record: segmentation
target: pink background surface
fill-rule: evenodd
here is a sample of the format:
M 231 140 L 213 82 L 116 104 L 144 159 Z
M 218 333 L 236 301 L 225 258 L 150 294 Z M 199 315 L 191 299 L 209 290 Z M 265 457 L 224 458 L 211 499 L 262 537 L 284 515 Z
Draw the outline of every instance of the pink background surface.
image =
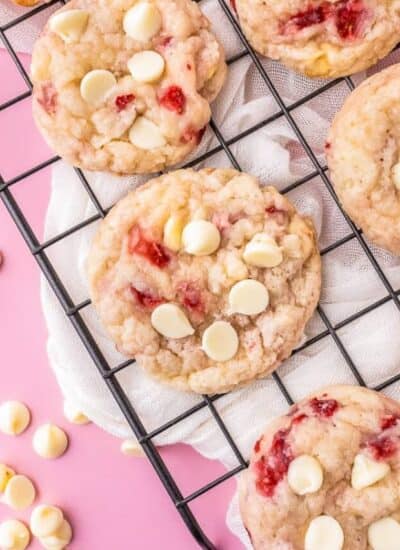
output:
M 31 427 L 20 437 L 12 437 L 0 434 L 0 461 L 31 477 L 39 491 L 37 501 L 56 504 L 62 507 L 74 528 L 74 539 L 69 547 L 73 550 L 126 550 L 131 547 L 142 550 L 165 549 L 188 550 L 197 547 L 146 459 L 123 456 L 119 450 L 120 442 L 93 425 L 75 427 L 65 420 L 62 413 L 62 397 L 48 363 L 46 352 L 46 330 L 39 302 L 39 270 L 9 215 L 0 202 L 0 249 L 4 255 L 4 264 L 0 270 L 1 350 L 1 368 L 0 401 L 15 399 L 24 401 L 32 411 Z M 29 99 L 0 112 L 0 173 L 6 181 L 37 164 L 53 156 L 33 126 Z M 242 547 L 225 526 L 226 509 L 234 490 L 234 481 L 230 480 L 194 501 L 192 508 L 209 537 L 222 549 L 237 550 Z M 224 472 L 222 466 L 204 459 L 191 449 L 182 445 L 165 448 L 162 453 L 184 496 Z M 40 239 L 49 191 L 50 170 L 45 170 L 10 187 L 13 194 Z M 69 451 L 61 458 L 52 462 L 41 459 L 32 450 L 31 440 L 35 428 L 48 420 L 66 429 L 70 439 Z M 0 104 L 27 89 L 6 52 L 0 52 Z M 14 517 L 28 521 L 30 510 L 18 514 L 0 503 L 0 521 Z M 37 549 L 41 546 L 34 541 L 29 548 Z M 22 60 L 27 67 L 30 59 L 25 55 Z

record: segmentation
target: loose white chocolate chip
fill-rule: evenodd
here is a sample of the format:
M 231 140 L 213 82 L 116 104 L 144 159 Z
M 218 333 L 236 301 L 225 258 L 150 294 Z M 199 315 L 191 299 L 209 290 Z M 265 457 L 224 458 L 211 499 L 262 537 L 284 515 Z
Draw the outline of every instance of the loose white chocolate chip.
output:
M 255 315 L 260 313 L 266 309 L 269 303 L 269 294 L 267 288 L 259 281 L 251 279 L 245 279 L 235 284 L 231 289 L 229 295 L 229 303 L 232 313 L 238 313 L 246 315 Z
M 39 538 L 39 541 L 45 550 L 62 550 L 67 547 L 70 542 L 72 538 L 72 530 L 71 526 L 68 521 L 64 519 L 59 528 L 49 536 Z
M 189 321 L 183 311 L 175 304 L 166 303 L 160 305 L 153 310 L 151 317 L 151 323 L 154 329 L 162 335 L 168 338 L 172 338 L 177 339 L 186 337 L 193 334 L 195 332 Z
M 154 123 L 148 119 L 140 116 L 136 120 L 132 126 L 129 133 L 129 138 L 132 144 L 141 149 L 149 150 L 165 146 L 166 145 L 166 141 L 159 127 Z
M 42 457 L 51 459 L 60 457 L 66 451 L 68 444 L 68 439 L 66 433 L 56 425 L 46 424 L 39 427 L 36 431 L 33 438 L 33 447 L 37 454 Z
M 87 26 L 89 15 L 87 11 L 79 9 L 73 9 L 61 12 L 56 14 L 50 19 L 49 24 L 50 30 L 57 34 L 68 44 L 76 41 L 81 37 Z
M 304 550 L 340 550 L 343 548 L 344 538 L 343 530 L 338 522 L 333 517 L 326 515 L 322 515 L 313 519 L 310 523 L 305 536 L 305 543 Z
M 321 488 L 323 481 L 323 471 L 321 466 L 317 459 L 312 456 L 304 454 L 297 457 L 291 462 L 288 471 L 288 483 L 292 490 L 298 495 L 303 495 L 316 492 Z
M 212 324 L 204 331 L 202 339 L 202 348 L 208 357 L 216 361 L 224 362 L 232 358 L 236 353 L 238 349 L 239 343 L 238 335 L 230 323 L 223 321 L 217 321 Z
M 181 247 L 183 224 L 183 220 L 182 216 L 176 215 L 172 215 L 167 221 L 164 227 L 164 233 L 163 237 L 164 243 L 166 247 L 175 252 L 179 251 Z
M 128 62 L 128 68 L 133 78 L 138 82 L 145 83 L 149 83 L 157 81 L 162 75 L 164 71 L 165 65 L 163 57 L 155 51 L 148 50 L 134 54 Z
M 395 186 L 399 191 L 400 189 L 400 163 L 398 163 L 393 167 L 392 172 L 393 182 Z
M 188 223 L 183 229 L 182 238 L 183 247 L 187 253 L 197 256 L 201 256 L 210 255 L 218 249 L 221 239 L 220 233 L 217 227 L 211 222 L 204 220 L 195 220 Z
M 273 238 L 264 233 L 257 233 L 246 246 L 242 256 L 248 265 L 264 268 L 269 268 L 277 266 L 283 261 L 283 256 L 282 251 Z
M 144 456 L 144 452 L 142 448 L 138 442 L 132 439 L 127 439 L 129 440 L 124 440 L 121 445 L 121 452 L 126 455 L 129 456 L 141 457 Z
M 1 404 L 0 409 L 0 431 L 9 435 L 18 435 L 25 431 L 30 422 L 30 411 L 23 403 L 16 401 L 8 401 Z
M 368 529 L 368 540 L 369 544 L 373 550 L 399 550 L 400 546 L 400 523 L 391 517 L 385 517 L 371 524 Z
M 13 520 L 7 520 L 0 524 L 0 548 L 3 550 L 24 550 L 28 545 L 30 541 L 30 534 L 28 528 L 21 522 L 17 520 L 11 519 Z
M 82 79 L 80 86 L 80 92 L 83 99 L 90 104 L 94 105 L 104 101 L 115 86 L 117 82 L 114 74 L 107 70 L 98 69 L 88 72 Z
M 365 455 L 361 453 L 355 456 L 351 478 L 351 484 L 354 489 L 359 490 L 363 489 L 376 483 L 385 477 L 390 471 L 390 466 L 384 462 L 378 462 L 369 458 Z
M 31 515 L 30 522 L 30 526 L 33 536 L 41 538 L 48 537 L 59 530 L 64 520 L 63 512 L 57 507 L 49 505 L 40 505 L 35 507 Z
M 30 479 L 23 475 L 14 475 L 9 481 L 5 489 L 3 501 L 9 506 L 15 510 L 23 510 L 31 506 L 35 499 L 36 495 L 36 491 L 34 486 Z
M 126 34 L 135 40 L 142 42 L 146 42 L 161 30 L 162 20 L 161 15 L 156 6 L 148 2 L 140 2 L 135 5 L 126 12 L 123 22 L 123 27 Z
M 0 491 L 2 494 L 5 490 L 7 485 L 10 480 L 15 474 L 14 470 L 13 470 L 8 466 L 4 464 L 0 464 Z
M 90 421 L 88 417 L 78 409 L 69 401 L 64 401 L 64 415 L 68 421 L 74 424 L 82 425 L 90 423 Z

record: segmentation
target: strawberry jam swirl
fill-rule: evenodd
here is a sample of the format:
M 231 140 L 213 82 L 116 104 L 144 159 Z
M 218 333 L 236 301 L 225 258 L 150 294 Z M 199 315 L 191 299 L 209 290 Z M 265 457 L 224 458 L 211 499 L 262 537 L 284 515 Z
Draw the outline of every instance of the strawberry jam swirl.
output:
M 279 30 L 281 34 L 286 35 L 294 34 L 307 28 L 332 22 L 338 36 L 343 40 L 354 40 L 362 37 L 365 30 L 366 23 L 369 18 L 369 11 L 364 4 L 362 0 L 340 0 L 333 3 L 325 1 L 318 5 L 310 5 L 304 10 L 292 16 L 285 21 L 280 23 Z
M 380 425 L 382 433 L 376 435 L 367 441 L 364 446 L 369 450 L 375 460 L 380 461 L 384 461 L 392 457 L 399 449 L 400 435 L 397 430 L 393 432 L 392 429 L 398 425 L 399 417 L 395 415 L 389 414 L 381 418 Z
M 139 290 L 131 284 L 130 290 L 137 303 L 145 309 L 153 309 L 165 301 L 163 298 L 157 296 L 151 292 L 147 290 Z
M 131 228 L 129 235 L 128 249 L 131 254 L 136 254 L 142 256 L 152 264 L 160 269 L 165 267 L 169 264 L 171 257 L 164 247 L 159 243 L 146 237 L 139 226 L 136 225 Z

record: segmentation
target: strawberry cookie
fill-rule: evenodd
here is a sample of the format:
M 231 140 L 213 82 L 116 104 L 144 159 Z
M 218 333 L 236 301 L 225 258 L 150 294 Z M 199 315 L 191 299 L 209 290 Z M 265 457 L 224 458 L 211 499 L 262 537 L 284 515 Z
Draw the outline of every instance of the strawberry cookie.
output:
M 205 393 L 221 393 L 268 374 L 287 358 L 298 342 L 318 300 L 321 280 L 321 267 L 312 222 L 299 215 L 289 201 L 271 187 L 261 187 L 255 177 L 229 169 L 181 170 L 161 176 L 132 192 L 116 205 L 101 224 L 89 255 L 88 268 L 91 297 L 102 322 L 122 353 L 136 358 L 139 365 L 155 377 L 179 389 Z
M 288 414 L 273 421 L 255 445 L 249 467 L 240 478 L 240 505 L 242 518 L 253 544 L 254 550 L 398 550 L 400 546 L 400 404 L 380 394 L 364 388 L 348 386 L 333 386 L 312 395 L 291 408 Z
M 400 64 L 390 67 L 366 80 L 347 99 L 341 110 L 336 116 L 330 131 L 326 147 L 327 160 L 332 181 L 345 209 L 349 215 L 363 230 L 366 236 L 378 245 L 395 254 L 400 255 L 400 113 L 399 108 Z
M 209 103 L 217 96 L 225 79 L 226 69 L 222 47 L 210 31 L 210 23 L 195 3 L 190 0 L 73 0 L 52 15 L 34 49 L 31 69 L 33 86 L 33 111 L 36 122 L 49 144 L 64 159 L 84 169 L 108 171 L 119 174 L 148 173 L 158 171 L 183 160 L 199 143 L 211 116 Z
M 400 14 L 400 0 L 311 0 L 307 3 L 302 0 L 235 0 L 240 21 L 245 33 L 255 49 L 262 54 L 281 61 L 289 67 L 312 77 L 335 77 L 348 75 L 365 69 L 374 64 L 392 50 L 399 40 Z

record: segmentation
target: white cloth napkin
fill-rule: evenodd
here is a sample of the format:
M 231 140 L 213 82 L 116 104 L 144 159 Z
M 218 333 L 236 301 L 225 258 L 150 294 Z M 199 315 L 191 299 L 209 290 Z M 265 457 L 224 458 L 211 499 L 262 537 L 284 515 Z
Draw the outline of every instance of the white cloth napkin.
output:
M 121 438 L 131 437 L 131 432 L 90 358 L 47 284 L 42 280 L 42 303 L 49 331 L 48 350 L 51 364 L 64 395 L 102 428 Z M 324 277 L 321 305 L 330 322 L 335 325 L 388 294 L 355 238 L 323 257 Z M 262 181 L 282 189 L 315 169 L 283 116 L 233 144 L 231 149 L 242 169 L 257 175 Z M 338 332 L 338 336 L 370 387 L 398 373 L 400 348 L 394 335 L 400 330 L 400 316 L 395 305 L 390 301 L 352 323 L 345 324 Z M 250 60 L 246 56 L 231 65 L 228 80 L 213 107 L 213 117 L 227 141 L 278 112 L 278 107 Z M 214 404 L 246 459 L 253 443 L 270 418 L 286 411 L 287 405 L 275 382 L 269 377 L 217 400 Z M 293 356 L 278 371 L 293 399 L 298 400 L 314 389 L 332 383 L 357 383 L 345 359 L 329 335 Z M 136 366 L 130 366 L 118 374 L 118 378 L 147 429 L 152 430 L 199 402 L 199 396 L 174 391 L 152 380 Z M 45 239 L 51 238 L 95 214 L 96 210 L 73 170 L 60 161 L 54 166 L 51 197 L 46 219 Z M 183 442 L 191 445 L 206 457 L 219 460 L 228 468 L 236 467 L 237 461 L 218 426 L 204 407 L 186 420 L 159 435 L 155 441 L 159 445 Z M 301 212 L 311 215 L 317 228 L 321 249 L 349 234 L 350 230 L 321 179 L 317 177 L 292 191 L 288 195 Z M 98 223 L 94 223 L 49 248 L 48 255 L 74 301 L 78 303 L 88 297 L 85 270 L 87 251 Z M 322 95 L 291 111 L 294 118 L 320 162 L 324 165 L 323 146 L 330 120 L 349 92 L 347 85 L 342 83 L 331 88 Z M 312 81 L 288 71 L 278 64 L 263 59 L 264 65 L 288 106 L 326 83 Z M 102 205 L 105 209 L 147 178 L 116 178 L 100 173 L 85 174 Z M 224 44 L 228 58 L 243 49 L 230 24 L 215 0 L 203 0 L 202 7 L 213 22 L 216 32 Z M 90 305 L 81 314 L 112 367 L 124 360 L 108 339 Z M 400 261 L 379 249 L 372 249 L 394 289 L 400 286 Z M 228 524 L 247 548 L 251 546 L 240 519 L 236 496 L 228 511 Z M 304 341 L 327 329 L 317 313 L 307 327 Z M 201 165 L 224 167 L 230 164 L 221 150 Z M 219 144 L 208 130 L 196 156 Z M 11 16 L 10 5 L 0 5 L 0 22 Z M 24 35 L 16 38 L 15 47 L 30 49 L 30 42 L 26 43 Z M 381 68 L 400 57 L 396 52 L 380 64 Z M 398 386 L 389 386 L 387 393 L 399 397 Z

